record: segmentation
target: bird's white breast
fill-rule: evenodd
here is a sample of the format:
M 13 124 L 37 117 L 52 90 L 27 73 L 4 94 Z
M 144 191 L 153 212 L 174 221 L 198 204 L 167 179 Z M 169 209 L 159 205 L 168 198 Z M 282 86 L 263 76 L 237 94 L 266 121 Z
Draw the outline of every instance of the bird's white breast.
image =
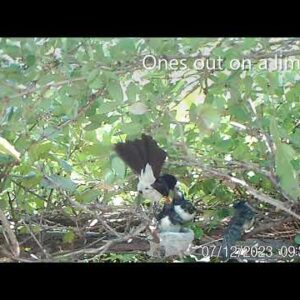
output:
M 180 216 L 182 220 L 187 222 L 192 220 L 195 216 L 195 213 L 191 214 L 184 211 L 184 209 L 182 209 L 180 205 L 175 205 L 174 208 L 175 212 Z

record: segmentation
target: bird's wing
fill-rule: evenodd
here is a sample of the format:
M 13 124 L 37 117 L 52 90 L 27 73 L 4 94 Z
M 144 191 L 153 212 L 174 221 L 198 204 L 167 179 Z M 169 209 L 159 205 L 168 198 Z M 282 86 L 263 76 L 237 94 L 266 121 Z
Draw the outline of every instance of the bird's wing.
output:
M 146 165 L 149 164 L 151 167 L 154 177 L 158 178 L 167 155 L 165 151 L 160 148 L 151 136 L 143 134 L 141 139 L 137 139 L 132 141 L 127 141 L 124 143 L 117 143 L 115 146 L 115 151 L 119 156 L 136 174 L 141 175 L 141 171 L 146 169 Z
M 163 165 L 167 156 L 167 154 L 164 150 L 160 148 L 154 139 L 150 136 L 143 134 L 142 136 L 142 140 L 144 144 L 144 149 L 146 149 L 147 153 L 147 161 L 151 167 L 153 171 L 155 178 L 158 178 L 160 174 Z
M 140 140 L 136 140 L 132 141 L 127 141 L 124 143 L 117 143 L 115 146 L 115 150 L 119 157 L 137 174 L 140 175 L 141 171 L 145 168 L 146 164 L 146 155 L 145 151 L 142 146 Z
M 185 223 L 183 219 L 174 211 L 172 211 L 172 213 L 170 215 L 170 219 L 171 219 L 173 224 L 179 224 L 183 225 Z

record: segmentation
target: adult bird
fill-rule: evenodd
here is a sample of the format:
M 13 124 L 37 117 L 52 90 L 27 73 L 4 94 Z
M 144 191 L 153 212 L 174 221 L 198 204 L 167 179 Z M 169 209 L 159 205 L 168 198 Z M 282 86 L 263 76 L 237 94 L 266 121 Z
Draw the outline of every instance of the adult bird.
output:
M 117 143 L 115 146 L 115 150 L 118 155 L 133 171 L 138 177 L 139 183 L 138 181 L 137 189 L 140 194 L 154 202 L 157 202 L 163 198 L 164 198 L 170 202 L 169 193 L 174 190 L 178 180 L 173 175 L 167 174 L 160 175 L 161 170 L 167 156 L 166 152 L 158 146 L 157 142 L 149 135 L 142 134 L 141 138 L 129 141 Z

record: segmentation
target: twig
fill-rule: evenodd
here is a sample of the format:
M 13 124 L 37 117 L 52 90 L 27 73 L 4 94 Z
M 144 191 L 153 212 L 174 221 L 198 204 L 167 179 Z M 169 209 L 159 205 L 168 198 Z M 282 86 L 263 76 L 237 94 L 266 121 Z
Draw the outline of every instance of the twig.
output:
M 47 200 L 43 197 L 37 194 L 21 184 L 14 180 L 12 178 L 11 181 L 26 192 L 27 192 L 44 201 L 45 202 L 47 202 Z
M 275 199 L 257 190 L 245 182 L 245 181 L 235 177 L 219 171 L 214 168 L 213 168 L 206 166 L 198 161 L 191 158 L 188 158 L 185 162 L 184 164 L 190 166 L 199 168 L 205 171 L 205 174 L 209 174 L 215 177 L 228 180 L 229 181 L 239 185 L 246 189 L 249 193 L 262 202 L 264 202 L 270 204 L 275 207 L 286 212 L 296 218 L 300 220 L 300 216 L 285 206 L 282 202 Z M 177 164 L 179 163 L 175 163 L 173 164 Z
M 18 241 L 14 232 L 10 227 L 9 221 L 7 219 L 4 213 L 0 207 L 0 218 L 4 230 L 3 231 L 4 236 L 6 237 L 5 233 L 7 234 L 9 246 L 12 253 L 14 257 L 19 257 L 20 253 L 20 249 Z
M 83 81 L 87 79 L 84 77 L 79 77 L 77 78 L 71 79 L 53 83 L 49 83 L 43 86 L 40 86 L 28 89 L 24 91 L 8 97 L 8 99 L 12 99 L 25 96 L 26 95 L 31 94 L 39 90 L 50 89 L 48 88 L 54 87 L 58 87 L 63 85 L 73 83 L 71 82 Z
M 7 194 L 8 198 L 9 202 L 8 200 L 10 208 L 12 217 L 15 222 L 16 219 L 15 212 L 13 206 L 12 200 L 10 196 L 10 194 L 8 191 Z
M 85 206 L 75 201 L 69 197 L 67 195 L 68 200 L 71 204 L 73 207 L 78 208 L 90 214 L 96 218 L 108 231 L 112 233 L 116 236 L 120 238 L 122 237 L 122 235 L 114 230 L 111 226 L 110 226 L 97 214 L 89 209 Z
M 36 237 L 33 233 L 30 228 L 24 221 L 23 219 L 21 222 L 26 228 L 29 232 L 32 237 L 42 251 L 48 260 L 50 257 L 51 256 L 47 253 L 46 249 L 43 248 L 43 247 Z

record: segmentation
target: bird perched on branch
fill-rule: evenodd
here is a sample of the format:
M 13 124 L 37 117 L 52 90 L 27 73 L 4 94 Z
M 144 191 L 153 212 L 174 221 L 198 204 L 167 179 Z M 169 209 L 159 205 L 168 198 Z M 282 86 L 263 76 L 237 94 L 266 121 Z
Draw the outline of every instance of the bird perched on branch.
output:
M 232 247 L 234 246 L 236 242 L 240 240 L 244 232 L 252 227 L 255 220 L 255 213 L 253 209 L 246 201 L 242 200 L 234 204 L 234 208 L 235 210 L 234 215 L 230 221 L 224 233 L 223 239 L 221 247 L 220 256 L 223 260 L 229 259 L 232 251 Z
M 118 155 L 133 171 L 138 177 L 139 181 L 137 187 L 138 192 L 154 202 L 158 202 L 163 197 L 170 202 L 169 193 L 174 190 L 178 180 L 173 175 L 167 174 L 161 175 L 161 170 L 167 156 L 167 153 L 159 147 L 155 140 L 149 135 L 142 134 L 141 139 L 137 139 L 130 141 L 122 142 L 115 144 L 115 150 Z

